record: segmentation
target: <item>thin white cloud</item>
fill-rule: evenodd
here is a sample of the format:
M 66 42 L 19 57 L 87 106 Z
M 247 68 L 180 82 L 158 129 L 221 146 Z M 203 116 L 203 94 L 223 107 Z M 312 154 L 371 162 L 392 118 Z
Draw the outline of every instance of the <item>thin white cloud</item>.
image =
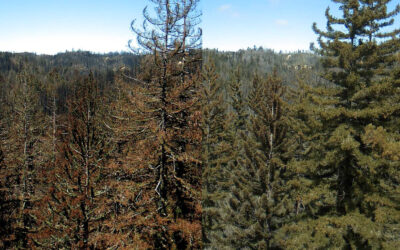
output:
M 268 3 L 272 4 L 276 4 L 280 2 L 282 0 L 267 0 Z
M 225 5 L 221 5 L 218 9 L 219 11 L 224 13 L 229 16 L 233 18 L 238 18 L 240 17 L 240 13 L 234 9 L 232 5 L 230 4 L 223 4 Z
M 238 12 L 235 11 L 231 13 L 231 16 L 235 18 L 239 18 L 240 16 L 239 12 Z
M 288 25 L 288 20 L 284 19 L 279 19 L 275 20 L 275 23 L 280 26 L 284 26 Z
M 233 7 L 229 4 L 223 4 L 225 5 L 221 5 L 218 9 L 219 9 L 219 11 L 223 12 L 231 9 Z

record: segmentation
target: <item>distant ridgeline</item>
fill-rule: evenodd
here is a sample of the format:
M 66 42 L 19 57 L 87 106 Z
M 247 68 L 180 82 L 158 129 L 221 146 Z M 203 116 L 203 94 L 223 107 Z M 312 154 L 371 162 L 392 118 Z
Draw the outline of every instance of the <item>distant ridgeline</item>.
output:
M 86 75 L 91 71 L 101 90 L 114 85 L 117 73 L 123 71 L 125 75 L 136 76 L 140 71 L 139 65 L 142 55 L 137 55 L 130 53 L 115 53 L 99 54 L 83 51 L 60 53 L 55 55 L 37 55 L 33 53 L 20 53 L 0 52 L 0 97 L 5 96 L 15 83 L 18 75 L 25 72 L 33 76 L 40 83 L 41 89 L 53 84 L 50 79 L 51 72 L 57 72 L 61 80 L 56 86 L 59 97 L 59 109 L 62 110 L 69 91 L 76 81 L 77 77 Z M 319 76 L 321 67 L 318 61 L 318 56 L 308 52 L 278 53 L 271 50 L 259 48 L 255 49 L 240 50 L 235 52 L 224 52 L 208 49 L 203 49 L 203 62 L 207 63 L 211 58 L 215 63 L 217 72 L 227 94 L 229 82 L 234 81 L 240 81 L 242 93 L 246 96 L 256 73 L 263 77 L 276 69 L 285 86 L 295 86 L 299 76 L 308 84 L 312 85 L 322 82 Z M 46 97 L 43 97 L 41 102 L 45 102 Z
M 0 52 L 0 99 L 6 96 L 8 91 L 13 88 L 19 73 L 27 73 L 35 78 L 40 83 L 41 103 L 45 103 L 47 98 L 43 90 L 53 84 L 51 78 L 51 72 L 57 72 L 60 78 L 59 82 L 55 85 L 59 98 L 58 104 L 60 112 L 64 110 L 66 100 L 69 92 L 79 76 L 85 76 L 91 71 L 94 77 L 99 84 L 100 89 L 105 89 L 113 86 L 117 75 L 121 72 L 130 76 L 137 76 L 140 71 L 139 65 L 142 55 L 137 55 L 130 53 L 116 53 L 98 54 L 85 51 L 59 53 L 55 55 L 37 55 L 33 53 L 20 53 Z M 278 53 L 268 49 L 257 48 L 231 52 L 224 52 L 213 49 L 203 49 L 203 63 L 207 63 L 211 58 L 214 62 L 226 96 L 227 95 L 229 82 L 233 81 L 240 82 L 240 88 L 242 93 L 247 96 L 255 74 L 264 77 L 275 69 L 285 85 L 294 87 L 300 76 L 308 84 L 312 85 L 323 82 L 319 76 L 322 68 L 318 61 L 318 56 L 308 52 Z
M 296 82 L 300 73 L 308 73 L 309 84 L 314 84 L 320 81 L 319 75 L 322 71 L 322 67 L 319 63 L 319 56 L 309 52 L 305 52 L 301 51 L 288 53 L 277 53 L 272 50 L 260 48 L 249 49 L 245 50 L 240 50 L 236 52 L 221 52 L 217 50 L 204 50 L 203 57 L 204 62 L 207 62 L 210 57 L 215 61 L 216 69 L 221 79 L 228 80 L 233 71 L 238 71 L 242 81 L 251 82 L 256 72 L 261 76 L 271 73 L 275 68 L 282 79 L 284 84 L 291 86 Z
M 68 76 L 68 72 L 79 71 L 77 72 L 86 73 L 90 70 L 99 74 L 101 72 L 110 74 L 123 66 L 133 69 L 139 64 L 140 56 L 133 55 L 129 53 L 117 53 L 97 54 L 85 51 L 79 51 L 75 52 L 67 52 L 54 55 L 37 55 L 33 53 L 20 53 L 0 52 L 0 74 L 4 77 L 11 72 L 18 73 L 22 70 L 30 69 L 39 74 L 44 74 L 48 73 L 54 69 L 56 69 L 64 76 Z
M 23 68 L 27 66 L 37 74 L 48 74 L 51 70 L 56 69 L 66 78 L 75 71 L 86 73 L 90 70 L 97 75 L 104 75 L 110 81 L 115 72 L 120 69 L 129 70 L 133 74 L 137 73 L 139 63 L 141 56 L 128 53 L 115 53 L 99 54 L 83 51 L 61 53 L 54 55 L 37 55 L 33 53 L 20 53 L 0 52 L 0 76 L 7 78 L 11 74 L 19 73 Z M 216 50 L 205 49 L 203 52 L 203 58 L 205 63 L 210 57 L 214 60 L 221 79 L 228 79 L 229 74 L 238 69 L 243 81 L 252 79 L 254 72 L 264 75 L 271 72 L 275 67 L 285 83 L 289 85 L 296 80 L 296 76 L 300 70 L 307 70 L 315 73 L 315 78 L 321 70 L 318 60 L 318 56 L 308 52 L 281 53 L 277 53 L 271 50 L 259 48 L 255 49 L 240 50 L 236 52 L 223 52 Z

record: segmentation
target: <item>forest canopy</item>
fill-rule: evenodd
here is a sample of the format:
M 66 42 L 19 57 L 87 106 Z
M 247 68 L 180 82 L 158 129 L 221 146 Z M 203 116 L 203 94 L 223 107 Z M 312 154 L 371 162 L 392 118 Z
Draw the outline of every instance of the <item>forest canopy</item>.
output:
M 0 231 L 0 248 L 5 249 L 400 249 L 400 30 L 393 23 L 400 11 L 400 4 L 389 9 L 390 0 L 331 0 L 338 6 L 339 14 L 334 15 L 328 7 L 325 13 L 326 27 L 315 24 L 311 27 L 319 39 L 311 50 L 284 53 L 258 47 L 229 52 L 202 48 L 200 0 L 151 0 L 143 12 L 145 23 L 141 25 L 132 19 L 131 32 L 137 39 L 138 49 L 131 44 L 132 52 L 99 54 L 85 51 L 66 52 L 53 55 L 0 52 Z

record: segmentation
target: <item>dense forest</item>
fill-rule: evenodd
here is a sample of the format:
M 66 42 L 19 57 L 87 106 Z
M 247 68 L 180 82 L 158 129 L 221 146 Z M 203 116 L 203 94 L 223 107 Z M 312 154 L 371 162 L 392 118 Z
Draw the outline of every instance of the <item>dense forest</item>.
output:
M 131 27 L 141 49 L 132 48 L 134 53 L 118 53 L 98 54 L 82 51 L 68 52 L 52 55 L 0 52 L 0 249 L 400 249 L 400 30 L 393 27 L 393 19 L 400 11 L 400 4 L 393 10 L 388 9 L 389 0 L 334 0 L 343 15 L 337 17 L 326 11 L 327 26 L 324 31 L 314 24 L 313 29 L 319 37 L 311 52 L 302 51 L 285 53 L 257 47 L 231 52 L 202 48 L 201 13 L 198 9 L 199 0 L 151 0 L 151 5 L 156 11 L 143 10 L 145 23 L 142 27 L 133 21 Z

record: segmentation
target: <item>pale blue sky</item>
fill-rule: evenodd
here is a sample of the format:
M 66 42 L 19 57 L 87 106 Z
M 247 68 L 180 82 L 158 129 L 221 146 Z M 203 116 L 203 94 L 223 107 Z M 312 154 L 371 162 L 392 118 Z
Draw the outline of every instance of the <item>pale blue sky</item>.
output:
M 135 18 L 141 19 L 143 8 L 149 3 L 145 0 L 0 0 L 0 51 L 11 51 L 20 52 L 25 51 L 50 54 L 74 49 L 89 50 L 95 52 L 127 51 L 127 41 L 135 38 L 130 29 L 130 21 Z M 202 11 L 203 44 L 205 48 L 217 48 L 221 50 L 237 50 L 255 45 L 284 51 L 308 50 L 310 42 L 315 42 L 316 36 L 311 29 L 312 22 L 317 22 L 321 28 L 325 27 L 324 10 L 329 6 L 334 7 L 330 0 L 202 0 L 199 7 Z

